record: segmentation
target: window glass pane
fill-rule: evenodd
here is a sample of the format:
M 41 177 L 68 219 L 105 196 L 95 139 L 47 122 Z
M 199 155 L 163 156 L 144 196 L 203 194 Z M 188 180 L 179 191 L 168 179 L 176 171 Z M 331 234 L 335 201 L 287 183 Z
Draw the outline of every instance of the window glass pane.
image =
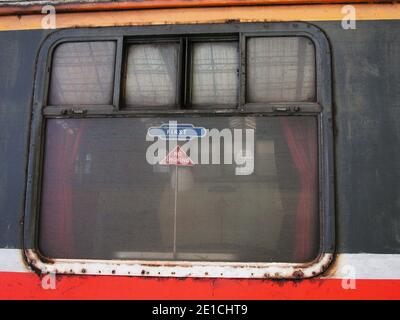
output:
M 271 102 L 294 101 L 315 101 L 315 49 L 313 43 L 308 39 L 304 37 L 257 37 L 248 39 L 247 46 L 247 102 Z
M 57 47 L 53 56 L 49 100 L 48 105 L 112 105 L 114 75 L 115 53 L 116 44 L 112 41 L 105 42 L 86 42 L 66 43 L 62 44 Z
M 238 42 L 209 42 L 207 43 L 194 43 L 192 46 L 192 82 L 191 105 L 209 105 L 213 106 L 220 105 L 236 105 L 238 101 L 239 73 L 239 65 Z
M 129 46 L 128 52 L 127 69 L 125 95 L 126 105 L 132 107 L 173 106 L 177 104 L 177 81 L 179 44 L 136 44 Z
M 264 117 L 203 117 L 174 119 L 179 123 L 193 125 L 198 128 L 213 129 L 207 136 L 187 141 L 170 141 L 163 146 L 163 140 L 145 141 L 148 128 L 157 128 L 163 124 L 168 124 L 171 119 L 163 118 L 48 119 L 40 226 L 40 247 L 43 254 L 55 258 L 80 258 L 261 262 L 309 262 L 317 256 L 319 245 L 317 133 L 317 123 L 315 117 L 276 117 L 272 118 Z M 179 166 L 164 157 L 152 165 L 145 157 L 156 149 L 174 151 L 174 143 L 181 146 L 193 163 L 181 161 Z M 219 150 L 221 157 L 216 157 Z
M 159 124 L 157 120 L 121 119 L 90 119 L 85 120 L 75 119 L 55 120 L 47 120 L 47 134 L 45 162 L 41 224 L 41 248 L 46 255 L 55 257 L 80 258 L 117 258 L 125 252 L 139 252 L 138 257 L 151 259 L 154 252 L 159 254 L 161 258 L 173 258 L 169 255 L 173 250 L 172 216 L 163 217 L 164 226 L 160 224 L 161 210 L 173 212 L 174 193 L 171 187 L 171 173 L 158 171 L 146 162 L 145 152 L 148 143 L 145 138 L 147 127 Z M 160 208 L 161 198 L 165 207 Z

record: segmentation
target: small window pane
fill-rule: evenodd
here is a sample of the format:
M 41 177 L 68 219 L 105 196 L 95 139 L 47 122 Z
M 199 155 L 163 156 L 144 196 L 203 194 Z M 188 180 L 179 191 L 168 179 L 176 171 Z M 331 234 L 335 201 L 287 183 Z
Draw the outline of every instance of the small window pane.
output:
M 51 77 L 49 100 L 50 105 L 108 105 L 112 104 L 115 57 L 116 44 L 111 40 L 106 42 L 91 42 L 65 43 L 58 46 L 54 53 Z
M 209 43 L 195 43 L 192 48 L 193 52 L 192 61 L 192 90 L 191 101 L 192 105 L 236 105 L 238 100 L 239 74 L 238 70 L 239 66 L 238 42 L 211 42 Z
M 315 49 L 313 43 L 308 39 L 304 37 L 260 37 L 249 39 L 247 43 L 247 98 L 248 102 L 271 102 L 294 101 L 315 101 Z
M 126 87 L 126 105 L 129 107 L 144 107 L 167 106 L 172 106 L 177 105 L 177 77 L 179 44 L 139 44 L 130 46 L 128 52 Z

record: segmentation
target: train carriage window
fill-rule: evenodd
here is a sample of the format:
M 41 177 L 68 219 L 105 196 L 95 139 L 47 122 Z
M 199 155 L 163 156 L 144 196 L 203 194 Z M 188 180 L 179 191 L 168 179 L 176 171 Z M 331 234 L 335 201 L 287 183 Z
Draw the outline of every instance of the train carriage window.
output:
M 192 152 L 187 155 L 198 164 L 192 166 L 162 165 L 149 163 L 146 154 L 155 146 L 154 142 L 146 141 L 146 133 L 150 129 L 170 122 L 168 118 L 82 119 L 48 119 L 42 202 L 41 248 L 46 256 L 62 258 L 184 260 L 257 262 L 290 261 L 302 262 L 312 260 L 318 252 L 318 203 L 316 122 L 315 117 L 289 118 L 200 117 L 189 121 L 196 127 L 218 130 L 218 134 L 207 136 L 196 142 L 197 156 Z M 251 158 L 245 166 L 235 161 L 238 152 L 244 151 Z M 242 149 L 232 149 L 239 131 L 244 144 Z M 222 149 L 218 165 L 211 159 L 217 145 Z M 175 118 L 180 124 L 190 120 Z
M 192 71 L 191 104 L 194 106 L 210 105 L 214 107 L 219 106 L 236 106 L 238 101 L 239 77 L 239 63 L 238 42 L 206 42 L 194 43 L 192 46 Z
M 253 37 L 248 40 L 247 47 L 247 98 L 249 102 L 271 102 L 294 101 L 314 101 L 315 97 L 315 49 L 313 43 L 308 38 L 302 37 Z
M 112 104 L 112 99 L 114 76 L 114 70 L 116 46 L 114 41 L 87 42 L 63 43 L 56 48 L 53 58 L 50 87 L 49 104 L 54 106 L 59 105 L 108 105 Z
M 57 44 L 53 52 L 46 100 L 42 109 L 40 133 L 41 163 L 35 167 L 37 188 L 33 192 L 39 201 L 35 208 L 38 229 L 34 241 L 40 256 L 72 263 L 76 260 L 131 261 L 148 262 L 147 266 L 160 263 L 163 267 L 197 264 L 203 268 L 220 266 L 209 262 L 255 266 L 252 272 L 261 277 L 259 265 L 277 262 L 303 266 L 319 258 L 323 251 L 326 232 L 321 207 L 327 173 L 321 148 L 327 148 L 325 137 L 321 135 L 323 107 L 317 99 L 321 99 L 321 53 L 316 52 L 315 42 L 304 36 L 267 36 L 263 30 L 259 36 L 254 33 L 211 37 L 207 34 L 159 36 L 153 39 L 148 37 L 119 37 Z
M 125 103 L 127 107 L 153 107 L 162 106 L 160 107 L 176 106 L 178 102 L 178 86 L 177 88 L 178 72 L 179 44 L 134 44 L 129 46 L 128 52 L 126 78 L 125 97 Z

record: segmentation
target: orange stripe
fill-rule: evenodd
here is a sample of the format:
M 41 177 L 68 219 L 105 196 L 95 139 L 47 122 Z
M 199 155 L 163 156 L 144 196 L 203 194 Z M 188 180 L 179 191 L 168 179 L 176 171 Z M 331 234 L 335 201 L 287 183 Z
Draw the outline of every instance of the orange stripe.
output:
M 181 280 L 166 278 L 139 278 L 112 276 L 57 276 L 55 290 L 44 290 L 41 286 L 41 280 L 35 273 L 0 273 L 0 299 L 165 299 L 272 299 L 276 300 L 285 299 L 400 299 L 400 280 L 356 280 L 356 289 L 346 289 L 342 288 L 342 279 L 326 279 L 304 280 L 298 282 L 290 281 L 248 280 L 218 279 L 197 279 L 189 278 Z
M 210 7 L 233 6 L 284 4 L 323 4 L 346 3 L 371 3 L 375 2 L 380 3 L 385 2 L 385 0 L 303 0 L 143 0 L 141 1 L 126 1 L 116 2 L 88 3 L 64 3 L 54 4 L 58 12 L 105 11 L 118 10 L 141 9 L 179 8 L 196 7 Z M 6 6 L 0 7 L 0 15 L 33 14 L 41 12 L 43 6 L 39 5 L 20 4 L 18 5 Z M 387 3 L 396 1 L 386 0 Z
M 295 21 L 334 21 L 341 20 L 345 15 L 341 13 L 342 5 L 303 5 L 299 6 L 259 6 L 237 7 L 190 8 L 145 10 L 136 10 L 116 11 L 111 13 L 106 11 L 85 13 L 58 13 L 56 16 L 57 28 L 123 26 L 142 25 L 183 24 L 208 23 L 222 23 L 227 21 L 250 22 Z M 400 19 L 400 4 L 360 4 L 355 6 L 358 20 L 377 20 Z M 24 16 L 8 16 L 0 17 L 0 30 L 17 30 L 42 29 L 41 23 L 44 15 L 28 15 Z

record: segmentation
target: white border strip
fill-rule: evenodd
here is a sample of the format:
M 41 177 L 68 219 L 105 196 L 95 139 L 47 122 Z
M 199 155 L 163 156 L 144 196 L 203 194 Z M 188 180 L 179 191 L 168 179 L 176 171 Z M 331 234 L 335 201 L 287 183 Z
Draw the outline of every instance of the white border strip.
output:
M 336 255 L 334 264 L 332 266 L 332 274 L 328 270 L 328 274 L 323 278 L 329 278 L 340 279 L 349 277 L 349 272 L 357 279 L 395 279 L 400 280 L 400 254 L 376 254 L 361 253 L 357 254 L 340 254 Z M 0 249 L 0 272 L 31 272 L 23 258 L 23 251 L 19 249 Z M 217 277 L 221 272 L 226 274 L 227 270 L 225 266 L 218 267 L 214 265 L 211 269 L 210 266 L 204 266 L 202 272 L 210 272 L 209 276 Z M 183 277 L 187 271 L 187 267 L 174 267 L 170 266 L 172 272 L 181 273 Z M 126 264 L 123 274 L 134 275 L 132 265 Z M 74 271 L 82 275 L 82 264 L 76 263 L 74 266 Z M 112 270 L 117 264 L 109 264 L 106 273 L 112 274 Z M 135 265 L 140 272 L 144 269 L 143 266 Z M 100 274 L 89 269 L 87 274 Z M 236 270 L 236 276 L 241 276 L 239 270 Z M 156 273 L 151 275 L 156 276 L 160 276 Z
M 0 272 L 30 272 L 30 270 L 26 264 L 25 260 L 24 262 L 23 254 L 22 250 L 18 249 L 7 249 L 4 248 L 0 249 Z
M 377 254 L 359 253 L 357 254 L 340 254 L 336 256 L 336 261 L 333 267 L 335 271 L 332 275 L 327 276 L 327 278 L 339 278 L 339 279 L 351 277 L 357 279 L 396 279 L 400 280 L 400 254 Z

